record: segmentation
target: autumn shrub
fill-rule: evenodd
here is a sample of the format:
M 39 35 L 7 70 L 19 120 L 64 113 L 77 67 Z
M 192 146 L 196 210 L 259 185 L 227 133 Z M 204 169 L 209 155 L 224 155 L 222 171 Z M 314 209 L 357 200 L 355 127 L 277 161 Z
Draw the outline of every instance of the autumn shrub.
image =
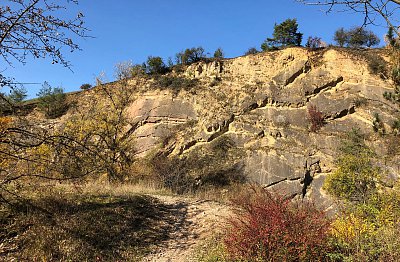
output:
M 391 182 L 383 175 L 381 171 L 374 163 L 375 154 L 365 143 L 364 138 L 358 130 L 353 130 L 343 142 L 340 148 L 340 154 L 336 162 L 337 169 L 326 177 L 324 188 L 328 193 L 338 199 L 341 204 L 337 218 L 333 221 L 331 229 L 332 242 L 335 246 L 335 250 L 329 255 L 341 261 L 400 261 L 400 242 L 398 238 L 400 227 L 400 195 L 399 184 Z
M 228 232 L 224 240 L 227 251 L 232 260 L 239 261 L 323 261 L 330 250 L 328 234 L 330 223 L 323 212 L 318 210 L 311 204 L 307 202 L 299 203 L 284 198 L 278 194 L 273 194 L 263 189 L 254 189 L 253 192 L 241 195 L 233 201 L 236 208 L 236 216 L 229 221 Z
M 381 177 L 380 174 L 380 169 L 374 165 L 372 161 L 375 153 L 365 145 L 364 138 L 359 130 L 353 129 L 348 135 L 347 139 L 343 141 L 341 147 L 339 148 L 340 154 L 336 161 L 337 169 L 332 173 L 327 176 L 324 185 L 324 189 L 333 196 L 343 200 L 364 203 L 371 195 L 375 194 L 378 188 L 378 183 Z
M 371 196 L 363 203 L 348 203 L 332 224 L 331 231 L 332 240 L 335 244 L 335 255 L 346 261 L 399 261 L 400 257 L 400 240 L 397 238 L 400 231 L 399 217 L 400 213 L 400 197 L 398 189 L 385 189 Z
M 316 106 L 314 105 L 310 105 L 308 108 L 308 119 L 311 125 L 310 127 L 310 131 L 313 132 L 317 132 L 324 124 L 324 116 L 322 112 L 318 110 Z

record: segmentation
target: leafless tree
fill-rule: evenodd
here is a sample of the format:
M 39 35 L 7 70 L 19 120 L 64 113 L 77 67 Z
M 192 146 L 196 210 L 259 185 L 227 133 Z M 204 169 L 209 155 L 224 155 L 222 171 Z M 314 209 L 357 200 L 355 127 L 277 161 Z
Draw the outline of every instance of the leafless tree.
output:
M 85 16 L 79 12 L 71 18 L 65 18 L 67 7 L 59 4 L 61 2 L 68 4 L 73 3 L 77 4 L 77 0 L 64 0 L 60 1 L 44 0 L 3 0 L 0 9 L 0 53 L 4 60 L 11 64 L 13 58 L 20 62 L 24 63 L 28 55 L 38 58 L 50 57 L 53 63 L 59 63 L 67 67 L 71 64 L 63 57 L 63 51 L 67 48 L 72 52 L 80 48 L 73 40 L 74 36 L 84 37 L 88 31 L 84 26 L 83 17 Z
M 364 25 L 371 24 L 376 24 L 377 17 L 380 17 L 384 19 L 388 26 L 394 28 L 397 35 L 400 37 L 400 33 L 399 30 L 400 26 L 399 17 L 400 0 L 295 0 L 298 2 L 308 5 L 322 6 L 326 6 L 327 8 L 326 12 L 332 12 L 336 6 L 340 6 L 342 8 L 341 11 L 349 11 L 363 14 L 364 18 Z

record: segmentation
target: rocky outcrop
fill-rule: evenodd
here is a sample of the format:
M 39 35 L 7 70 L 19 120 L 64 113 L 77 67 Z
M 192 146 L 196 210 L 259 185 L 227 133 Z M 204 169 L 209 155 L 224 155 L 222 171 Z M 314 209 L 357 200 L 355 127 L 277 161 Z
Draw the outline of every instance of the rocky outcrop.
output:
M 328 207 L 330 203 L 321 188 L 324 176 L 335 168 L 334 162 L 342 137 L 353 128 L 358 128 L 369 137 L 371 146 L 385 150 L 385 139 L 377 136 L 372 129 L 372 114 L 377 111 L 388 126 L 399 114 L 398 107 L 385 100 L 381 94 L 392 89 L 391 83 L 369 72 L 367 62 L 353 57 L 342 50 L 331 49 L 312 51 L 301 48 L 293 48 L 284 50 L 216 61 L 198 63 L 190 65 L 180 77 L 197 78 L 200 84 L 189 90 L 184 88 L 177 94 L 172 91 L 147 91 L 143 88 L 139 97 L 128 109 L 134 123 L 141 123 L 135 133 L 138 151 L 142 157 L 157 145 L 162 138 L 175 133 L 175 140 L 169 148 L 169 154 L 184 155 L 197 147 L 201 147 L 222 136 L 228 137 L 235 142 L 236 147 L 243 149 L 246 153 L 243 159 L 246 177 L 274 190 L 283 191 L 291 196 L 310 197 L 318 200 L 323 206 Z M 307 109 L 311 104 L 324 114 L 325 125 L 316 133 L 310 132 Z M 399 174 L 399 155 L 386 157 L 385 164 L 388 174 L 396 178 Z M 150 80 L 144 87 L 148 88 L 153 85 Z

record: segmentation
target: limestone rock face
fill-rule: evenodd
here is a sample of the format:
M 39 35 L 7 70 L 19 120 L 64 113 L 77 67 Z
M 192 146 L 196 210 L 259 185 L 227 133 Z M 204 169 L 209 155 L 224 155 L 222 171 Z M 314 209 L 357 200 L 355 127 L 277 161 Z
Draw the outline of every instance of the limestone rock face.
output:
M 311 197 L 326 207 L 330 203 L 321 188 L 326 174 L 333 171 L 340 144 L 346 133 L 357 127 L 369 138 L 369 145 L 387 155 L 387 144 L 384 137 L 378 136 L 372 129 L 373 112 L 379 113 L 389 131 L 391 122 L 399 116 L 399 107 L 382 98 L 384 92 L 393 90 L 392 83 L 370 73 L 367 62 L 343 51 L 332 49 L 312 51 L 301 48 L 291 48 L 284 50 L 210 62 L 201 62 L 191 65 L 179 76 L 198 80 L 199 84 L 191 89 L 182 89 L 178 93 L 171 90 L 155 91 L 146 91 L 154 82 L 147 83 L 135 102 L 128 109 L 133 124 L 141 126 L 136 130 L 138 152 L 143 156 L 157 145 L 163 137 L 175 134 L 175 139 L 169 153 L 183 156 L 196 148 L 205 146 L 220 137 L 226 137 L 235 142 L 235 146 L 246 152 L 243 157 L 244 171 L 248 178 L 261 184 L 292 195 Z M 308 108 L 311 104 L 324 114 L 325 125 L 315 133 L 309 131 Z M 384 168 L 389 176 L 398 177 L 400 168 L 399 155 L 389 155 L 385 160 Z
M 138 145 L 137 150 L 139 155 L 142 156 L 148 151 L 152 149 L 159 143 L 161 138 L 168 136 L 172 131 L 173 127 L 185 123 L 190 120 L 195 120 L 197 117 L 194 109 L 187 101 L 180 99 L 173 99 L 168 96 L 157 94 L 148 94 L 146 97 L 137 99 L 128 109 L 128 113 L 133 123 L 139 123 L 139 126 L 135 132 L 136 141 Z

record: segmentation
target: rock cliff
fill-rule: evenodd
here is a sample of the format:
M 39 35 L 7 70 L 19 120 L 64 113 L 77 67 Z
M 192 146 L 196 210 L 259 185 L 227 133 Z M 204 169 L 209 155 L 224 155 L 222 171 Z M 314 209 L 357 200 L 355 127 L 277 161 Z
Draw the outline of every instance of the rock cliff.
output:
M 391 129 L 390 125 L 399 115 L 399 107 L 384 99 L 383 93 L 393 91 L 392 81 L 371 73 L 365 56 L 372 54 L 385 58 L 383 50 L 360 50 L 352 52 L 340 49 L 309 50 L 302 48 L 290 48 L 284 50 L 215 61 L 201 62 L 190 65 L 182 72 L 172 72 L 170 75 L 197 80 L 196 85 L 192 87 L 172 90 L 168 88 L 158 88 L 154 79 L 131 79 L 128 84 L 138 89 L 137 99 L 127 109 L 133 123 L 139 126 L 135 132 L 137 151 L 140 156 L 144 156 L 156 147 L 160 148 L 160 140 L 170 138 L 163 146 L 168 149 L 168 154 L 182 156 L 200 148 L 204 148 L 214 140 L 221 137 L 229 138 L 242 152 L 243 171 L 248 178 L 270 188 L 288 193 L 293 196 L 311 197 L 326 207 L 330 204 L 321 187 L 325 176 L 335 168 L 335 161 L 341 141 L 353 128 L 357 128 L 369 138 L 367 142 L 378 154 L 377 163 L 388 176 L 397 177 L 400 173 L 399 154 L 388 154 L 388 138 L 375 133 L 372 127 L 373 114 L 378 113 L 389 134 Z M 312 105 L 323 113 L 325 123 L 321 129 L 311 133 L 308 108 Z

